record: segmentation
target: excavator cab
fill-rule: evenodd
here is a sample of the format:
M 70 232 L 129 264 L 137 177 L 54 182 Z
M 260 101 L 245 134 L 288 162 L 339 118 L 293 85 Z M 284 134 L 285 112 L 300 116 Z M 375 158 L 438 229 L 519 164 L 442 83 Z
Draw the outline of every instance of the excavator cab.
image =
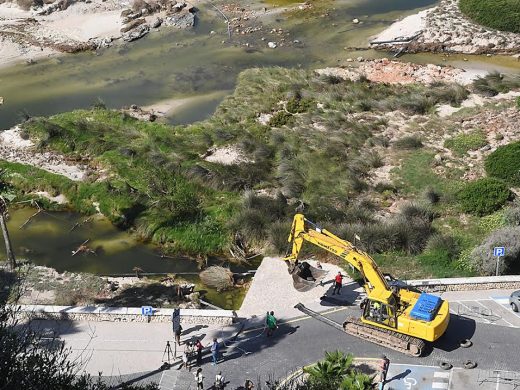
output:
M 395 328 L 397 327 L 397 315 L 396 311 L 395 306 L 390 304 L 390 302 L 385 303 L 380 301 L 367 299 L 364 305 L 363 313 L 362 317 L 365 321 L 384 325 L 388 327 Z
M 293 262 L 287 262 L 288 266 L 288 270 L 292 277 L 293 281 L 293 285 L 296 290 L 300 292 L 305 292 L 310 290 L 322 281 L 328 272 L 322 269 L 319 269 L 310 265 L 308 262 L 298 262 L 297 260 Z

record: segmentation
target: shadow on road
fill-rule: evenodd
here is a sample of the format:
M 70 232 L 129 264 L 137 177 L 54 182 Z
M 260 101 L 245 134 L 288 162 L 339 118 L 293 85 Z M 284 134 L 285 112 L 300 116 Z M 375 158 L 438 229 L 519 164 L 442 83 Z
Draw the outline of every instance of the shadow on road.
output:
M 449 352 L 459 349 L 461 341 L 465 339 L 471 339 L 475 333 L 476 327 L 476 323 L 473 319 L 453 314 L 450 317 L 450 322 L 444 335 L 433 344 L 433 348 Z
M 358 283 L 351 283 L 342 287 L 340 295 L 332 295 L 333 291 L 333 282 L 327 282 L 326 284 L 330 283 L 331 285 L 324 295 L 320 299 L 320 305 L 325 307 L 344 306 L 350 306 L 354 305 L 356 300 L 360 296 L 359 292 L 354 291 L 360 287 Z
M 393 381 L 398 381 L 403 379 L 408 376 L 411 372 L 411 370 L 410 369 L 406 369 L 406 370 L 396 375 L 395 375 L 391 378 L 387 379 L 385 383 L 388 384 Z

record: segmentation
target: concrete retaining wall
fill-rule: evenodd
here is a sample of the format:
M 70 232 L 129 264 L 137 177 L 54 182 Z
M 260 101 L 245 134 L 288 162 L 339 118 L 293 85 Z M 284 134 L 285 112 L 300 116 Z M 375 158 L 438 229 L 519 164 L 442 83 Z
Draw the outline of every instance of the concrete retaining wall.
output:
M 150 316 L 143 316 L 140 308 L 112 307 L 86 306 L 61 306 L 39 305 L 21 305 L 19 316 L 26 319 L 52 319 L 71 320 L 94 321 L 129 322 L 171 322 L 171 316 L 174 309 L 165 309 L 167 308 L 154 309 L 154 315 Z M 180 309 L 180 324 L 231 325 L 237 314 L 230 310 L 211 310 L 189 309 Z
M 520 275 L 505 275 L 507 276 L 484 277 L 452 278 L 429 280 L 410 280 L 405 282 L 408 284 L 416 287 L 422 291 L 427 292 L 454 291 L 468 291 L 477 290 L 500 289 L 520 289 Z

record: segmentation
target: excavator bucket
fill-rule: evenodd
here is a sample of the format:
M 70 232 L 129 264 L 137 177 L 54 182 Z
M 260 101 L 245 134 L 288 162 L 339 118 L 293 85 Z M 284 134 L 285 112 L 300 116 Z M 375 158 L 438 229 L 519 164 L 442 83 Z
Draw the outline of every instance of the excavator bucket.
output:
M 301 292 L 305 292 L 310 290 L 313 288 L 323 280 L 328 272 L 324 270 L 313 267 L 307 262 L 303 262 L 301 263 L 293 264 L 290 270 L 291 275 L 293 279 L 293 285 L 296 290 Z

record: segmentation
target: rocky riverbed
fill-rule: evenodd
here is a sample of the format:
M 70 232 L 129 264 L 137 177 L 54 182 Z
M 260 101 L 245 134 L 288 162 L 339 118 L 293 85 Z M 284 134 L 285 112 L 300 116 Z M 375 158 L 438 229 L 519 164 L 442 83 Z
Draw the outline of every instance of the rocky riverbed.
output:
M 13 3 L 0 3 L 0 65 L 23 59 L 30 63 L 41 57 L 46 57 L 62 53 L 71 53 L 110 46 L 115 40 L 134 41 L 154 30 L 158 30 L 161 26 L 186 29 L 194 26 L 196 18 L 196 8 L 191 4 L 174 0 L 150 1 L 136 0 L 131 3 L 121 0 L 85 0 L 72 3 L 56 0 L 52 2 L 46 2 L 41 6 L 33 6 L 25 10 Z

